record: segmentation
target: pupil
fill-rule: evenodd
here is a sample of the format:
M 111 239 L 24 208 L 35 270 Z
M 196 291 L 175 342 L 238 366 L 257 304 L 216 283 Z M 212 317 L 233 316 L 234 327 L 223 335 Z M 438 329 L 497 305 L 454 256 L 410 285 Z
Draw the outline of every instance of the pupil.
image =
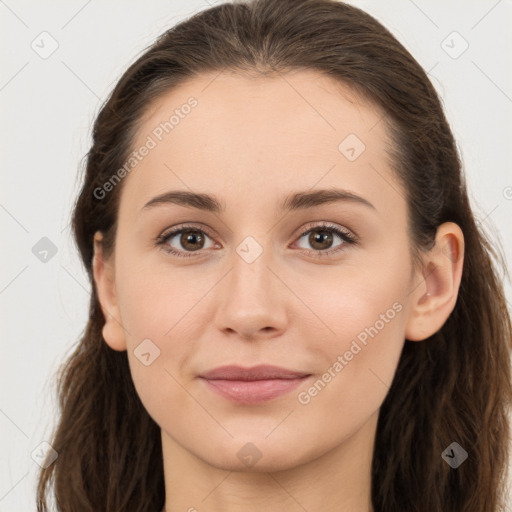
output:
M 328 242 L 332 241 L 332 235 L 333 234 L 328 231 L 317 231 L 315 235 L 314 232 L 310 238 L 312 238 L 310 241 L 313 247 L 315 243 L 319 242 L 318 243 L 322 244 L 322 242 L 328 241 Z M 320 249 L 325 249 L 325 247 L 320 247 Z
M 196 233 L 197 234 L 185 234 L 184 237 L 184 244 L 182 240 L 183 247 L 187 247 L 190 243 L 192 244 L 190 248 L 197 251 L 197 247 L 194 247 L 194 241 L 201 240 L 201 235 Z M 190 233 L 192 232 L 187 232 Z

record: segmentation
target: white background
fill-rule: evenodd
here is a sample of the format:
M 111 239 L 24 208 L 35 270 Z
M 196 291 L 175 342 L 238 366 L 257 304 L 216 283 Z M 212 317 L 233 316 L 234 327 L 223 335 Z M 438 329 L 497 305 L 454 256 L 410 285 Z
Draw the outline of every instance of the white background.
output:
M 0 0 L 1 67 L 0 84 L 1 127 L 1 168 L 0 213 L 2 244 L 0 272 L 1 338 L 0 432 L 1 436 L 0 512 L 35 511 L 35 479 L 38 469 L 30 454 L 47 437 L 57 416 L 52 377 L 59 363 L 70 353 L 86 324 L 90 287 L 71 238 L 69 223 L 73 203 L 79 190 L 78 171 L 90 144 L 90 128 L 101 104 L 124 70 L 155 37 L 188 15 L 215 3 L 201 0 L 133 1 L 76 0 L 67 2 L 24 0 Z M 467 175 L 470 197 L 476 216 L 506 250 L 509 268 L 512 257 L 511 201 L 512 183 L 512 69 L 510 65 L 512 0 L 435 0 L 351 1 L 383 22 L 429 72 L 435 86 L 442 97 L 448 118 L 460 148 Z M 440 45 L 455 30 L 470 44 L 467 50 L 455 60 Z M 56 51 L 44 60 L 30 46 L 45 30 L 59 43 Z M 40 238 L 47 237 L 57 246 L 57 254 L 44 264 L 31 251 Z M 457 51 L 464 42 L 452 36 L 446 42 Z M 509 281 L 505 287 L 510 305 L 511 289 Z

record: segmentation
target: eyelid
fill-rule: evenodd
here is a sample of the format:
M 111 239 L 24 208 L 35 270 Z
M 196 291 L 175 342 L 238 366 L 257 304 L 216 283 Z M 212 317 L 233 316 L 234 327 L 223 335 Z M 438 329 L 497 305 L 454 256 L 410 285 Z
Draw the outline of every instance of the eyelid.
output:
M 313 221 L 306 224 L 301 228 L 299 237 L 303 236 L 310 231 L 314 229 L 319 229 L 324 228 L 334 230 L 340 232 L 355 243 L 359 241 L 359 237 L 351 230 L 340 225 L 326 221 Z
M 156 238 L 156 241 L 161 241 L 167 238 L 171 235 L 179 234 L 179 231 L 187 229 L 201 231 L 208 235 L 211 238 L 215 237 L 212 230 L 206 226 L 201 224 L 191 223 L 186 223 L 180 224 L 171 228 L 167 229 L 161 234 Z

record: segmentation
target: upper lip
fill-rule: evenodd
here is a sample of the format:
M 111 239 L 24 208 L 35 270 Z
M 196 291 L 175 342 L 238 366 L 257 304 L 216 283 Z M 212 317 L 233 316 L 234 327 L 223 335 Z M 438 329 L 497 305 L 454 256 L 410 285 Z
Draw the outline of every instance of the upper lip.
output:
M 232 365 L 216 368 L 201 374 L 200 377 L 212 380 L 231 380 L 248 381 L 274 379 L 293 379 L 311 375 L 305 372 L 295 371 L 284 368 L 271 365 L 261 365 L 249 368 Z

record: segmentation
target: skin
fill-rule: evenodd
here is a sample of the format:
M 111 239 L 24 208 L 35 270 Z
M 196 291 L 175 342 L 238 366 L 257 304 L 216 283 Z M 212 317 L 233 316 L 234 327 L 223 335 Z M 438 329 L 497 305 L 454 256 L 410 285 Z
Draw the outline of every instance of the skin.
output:
M 141 122 L 134 148 L 139 148 L 158 125 L 193 95 L 199 103 L 123 180 L 115 253 L 107 259 L 101 250 L 101 232 L 95 236 L 94 277 L 105 318 L 104 341 L 113 349 L 127 352 L 132 376 L 143 405 L 161 428 L 166 490 L 166 511 L 316 511 L 371 512 L 370 470 L 379 409 L 392 381 L 405 339 L 420 342 L 440 329 L 455 306 L 462 271 L 464 240 L 460 228 L 451 222 L 439 226 L 434 249 L 424 255 L 422 268 L 413 268 L 409 249 L 405 195 L 392 170 L 386 152 L 387 133 L 380 111 L 331 79 L 303 70 L 276 77 L 255 78 L 229 73 L 201 75 L 180 85 L 153 104 Z M 211 392 L 197 375 L 226 363 L 249 367 L 265 363 L 314 374 L 307 382 L 289 393 L 260 405 L 240 405 Z M 375 209 L 350 201 L 329 203 L 301 211 L 280 212 L 277 205 L 290 192 L 341 187 L 368 200 Z M 362 331 L 371 326 L 397 302 L 401 309 L 325 386 L 307 404 L 299 403 L 298 394 L 308 390 L 344 354 Z M 218 214 L 172 203 L 140 211 L 150 199 L 171 189 L 214 194 L 226 204 L 226 211 Z M 205 230 L 204 241 L 183 247 L 177 234 L 166 244 L 195 255 L 187 259 L 171 255 L 153 242 L 159 235 L 186 222 Z M 348 245 L 334 233 L 332 241 L 314 246 L 303 233 L 305 224 L 328 222 L 359 236 L 358 245 Z M 367 146 L 357 159 L 351 162 L 337 149 L 341 141 L 352 132 Z M 160 356 L 146 367 L 133 352 L 148 337 L 160 350 Z M 250 235 L 261 245 L 262 254 L 249 264 L 235 249 Z M 252 466 L 247 465 L 236 455 L 245 444 L 252 443 L 262 456 Z M 319 259 L 307 254 L 341 247 L 341 251 Z

